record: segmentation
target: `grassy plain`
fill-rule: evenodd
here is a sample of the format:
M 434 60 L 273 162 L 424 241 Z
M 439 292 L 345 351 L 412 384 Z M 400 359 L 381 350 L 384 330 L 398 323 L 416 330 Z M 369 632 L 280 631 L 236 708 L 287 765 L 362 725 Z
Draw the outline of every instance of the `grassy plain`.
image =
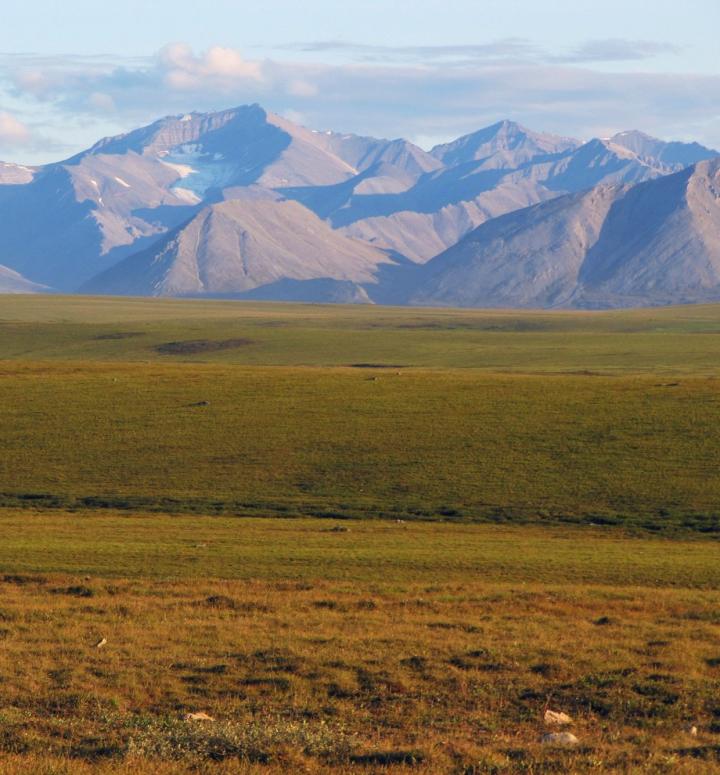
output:
M 595 314 L 416 310 L 117 299 L 0 297 L 0 775 L 100 773 L 432 773 L 717 772 L 720 767 L 720 476 L 720 306 Z M 572 715 L 580 747 L 567 751 L 541 746 L 542 712 L 547 703 Z M 184 722 L 191 711 L 209 712 L 216 722 Z
M 720 310 L 717 305 L 676 307 L 603 313 L 491 311 L 245 303 L 195 300 L 116 299 L 83 297 L 0 296 L 0 359 L 141 362 L 203 362 L 251 366 L 346 366 L 359 363 L 382 363 L 424 368 L 522 372 L 587 372 L 716 375 L 720 358 Z M 242 338 L 250 342 L 240 347 L 173 356 L 159 354 L 156 348 L 168 342 L 206 340 L 224 341 Z
M 0 504 L 83 508 L 139 508 L 175 512 L 287 515 L 291 514 L 479 520 L 617 522 L 660 529 L 719 530 L 720 478 L 714 475 L 720 454 L 720 308 L 708 307 L 596 314 L 559 314 L 312 307 L 194 302 L 5 297 L 0 302 L 0 447 Z

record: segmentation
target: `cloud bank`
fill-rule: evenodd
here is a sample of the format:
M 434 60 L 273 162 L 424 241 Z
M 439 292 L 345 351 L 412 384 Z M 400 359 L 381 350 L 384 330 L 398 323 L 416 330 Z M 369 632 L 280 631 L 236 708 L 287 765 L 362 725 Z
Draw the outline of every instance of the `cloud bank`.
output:
M 45 123 L 39 131 L 64 141 L 74 152 L 88 144 L 80 129 L 96 132 L 100 125 L 120 132 L 165 114 L 217 109 L 255 101 L 313 127 L 392 137 L 401 135 L 426 145 L 463 134 L 506 117 L 538 129 L 586 138 L 635 127 L 666 138 L 693 139 L 720 147 L 720 75 L 685 75 L 597 69 L 598 62 L 631 63 L 676 51 L 669 43 L 597 39 L 563 52 L 547 52 L 527 40 L 511 39 L 471 46 L 385 47 L 329 41 L 288 46 L 297 53 L 296 59 L 342 51 L 354 60 L 338 64 L 280 59 L 252 59 L 235 49 L 217 46 L 198 53 L 185 43 L 172 43 L 148 58 L 0 55 L 0 123 L 0 140 L 17 148 L 29 140 L 22 123 L 41 109 Z M 2 112 L 4 101 L 22 108 L 12 112 Z
M 630 62 L 650 59 L 662 55 L 681 53 L 680 49 L 673 44 L 665 42 L 619 39 L 592 40 L 565 52 L 551 52 L 524 38 L 509 38 L 479 45 L 423 46 L 380 46 L 341 41 L 319 41 L 289 44 L 286 50 L 308 53 L 340 53 L 361 62 L 387 63 L 392 62 L 418 62 L 441 61 L 448 63 L 491 62 L 509 64 L 548 64 L 560 62 L 572 63 Z
M 30 137 L 30 129 L 9 112 L 0 111 L 0 148 L 5 147 L 25 146 L 29 143 Z

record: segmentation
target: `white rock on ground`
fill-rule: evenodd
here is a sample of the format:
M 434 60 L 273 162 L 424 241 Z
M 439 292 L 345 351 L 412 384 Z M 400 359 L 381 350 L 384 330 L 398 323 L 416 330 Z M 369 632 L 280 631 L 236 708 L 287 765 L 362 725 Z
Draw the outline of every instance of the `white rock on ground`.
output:
M 548 725 L 568 725 L 574 722 L 571 717 L 563 712 L 558 712 L 547 709 L 544 715 L 544 722 Z
M 561 732 L 557 733 L 549 733 L 542 736 L 542 743 L 546 745 L 558 747 L 574 747 L 580 744 L 576 736 L 569 732 Z

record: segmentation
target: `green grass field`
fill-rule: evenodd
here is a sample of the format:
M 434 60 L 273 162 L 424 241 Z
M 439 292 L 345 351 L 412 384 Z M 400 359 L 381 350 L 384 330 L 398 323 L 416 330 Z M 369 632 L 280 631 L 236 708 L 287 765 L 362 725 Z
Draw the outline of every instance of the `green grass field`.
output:
M 630 585 L 720 590 L 717 544 L 711 541 L 626 536 L 611 528 L 555 529 L 524 526 L 462 525 L 421 522 L 404 523 L 371 521 L 339 522 L 334 520 L 234 518 L 105 513 L 81 516 L 62 512 L 34 512 L 6 510 L 1 512 L 0 573 L 50 573 L 166 579 L 194 579 L 199 577 L 276 580 L 290 578 L 356 582 L 386 589 L 409 583 L 464 582 Z
M 599 313 L 528 313 L 59 297 L 0 297 L 0 775 L 168 775 L 178 773 L 399 773 L 477 775 L 488 773 L 715 773 L 720 767 L 720 407 L 720 306 Z M 581 745 L 567 751 L 540 744 L 545 706 L 568 712 Z M 183 716 L 200 710 L 216 720 L 188 723 Z
M 716 376 L 720 353 L 720 312 L 717 305 L 601 313 L 551 313 L 245 303 L 191 300 L 117 299 L 80 297 L 0 297 L 0 359 L 147 362 L 188 361 L 257 366 L 345 366 L 358 363 L 399 364 L 407 367 L 476 369 L 517 372 L 585 372 L 589 370 L 613 374 L 653 373 Z M 248 343 L 236 348 L 173 356 L 159 354 L 156 348 L 169 342 L 207 340 L 219 342 L 244 338 Z
M 497 313 L 135 300 L 5 297 L 0 305 L 0 446 L 0 504 L 72 508 L 138 508 L 173 512 L 520 521 L 608 522 L 660 530 L 720 531 L 720 478 L 714 474 L 720 453 L 720 381 L 715 377 L 720 356 L 720 307 L 595 314 Z

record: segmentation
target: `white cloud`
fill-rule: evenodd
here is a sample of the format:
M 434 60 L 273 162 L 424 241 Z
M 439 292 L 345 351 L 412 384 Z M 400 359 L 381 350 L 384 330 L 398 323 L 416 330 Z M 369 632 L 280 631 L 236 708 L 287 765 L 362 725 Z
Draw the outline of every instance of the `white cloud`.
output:
M 236 50 L 223 47 L 213 47 L 197 56 L 189 45 L 182 43 L 173 43 L 162 49 L 157 55 L 155 67 L 168 87 L 180 91 L 192 91 L 200 88 L 231 89 L 244 82 L 258 83 L 264 80 L 260 63 L 247 60 Z
M 0 146 L 23 146 L 29 143 L 31 135 L 30 131 L 28 127 L 11 114 L 4 111 L 0 111 Z
M 117 110 L 116 104 L 113 98 L 108 94 L 101 92 L 92 92 L 88 98 L 88 104 L 93 108 L 101 112 L 111 113 Z
M 115 57 L 47 57 L 0 55 L 0 81 L 8 82 L 14 96 L 31 97 L 44 102 L 54 102 L 75 110 L 94 109 L 104 112 L 117 109 L 121 110 L 159 102 L 167 91 L 183 94 L 203 93 L 215 95 L 244 89 L 248 90 L 261 88 L 265 79 L 263 63 L 246 59 L 235 49 L 217 46 L 196 54 L 188 44 L 172 42 L 151 57 L 126 59 Z
M 287 85 L 286 90 L 289 95 L 306 98 L 318 96 L 318 87 L 314 84 L 306 80 L 300 79 L 290 81 Z
M 679 53 L 680 49 L 673 44 L 661 41 L 631 40 L 617 38 L 598 40 L 589 40 L 574 48 L 559 52 L 551 52 L 524 38 L 508 38 L 481 44 L 467 45 L 401 46 L 370 45 L 346 41 L 317 41 L 285 45 L 285 50 L 307 53 L 336 53 L 360 62 L 390 63 L 395 62 L 437 62 L 466 64 L 483 62 L 511 64 L 546 63 L 616 62 L 645 60 L 663 55 Z
M 588 41 L 568 54 L 552 58 L 556 61 L 567 62 L 622 62 L 639 61 L 669 54 L 680 54 L 680 48 L 671 43 L 651 41 L 618 39 L 594 40 Z
M 41 98 L 47 93 L 51 86 L 50 80 L 41 70 L 29 68 L 22 68 L 12 74 L 11 78 L 18 90 L 22 92 L 26 92 L 37 98 Z
M 693 139 L 720 148 L 720 75 L 688 75 L 639 72 L 602 72 L 593 68 L 592 61 L 646 58 L 669 50 L 667 44 L 620 40 L 594 41 L 553 57 L 527 41 L 510 40 L 469 47 L 431 47 L 388 49 L 347 44 L 316 44 L 318 57 L 333 45 L 353 45 L 362 61 L 351 64 L 335 64 L 247 59 L 239 50 L 217 46 L 198 53 L 185 43 L 173 43 L 147 58 L 95 57 L 44 57 L 0 55 L 0 100 L 3 82 L 23 117 L 53 113 L 54 120 L 32 121 L 44 135 L 55 136 L 81 150 L 102 125 L 102 133 L 125 131 L 165 114 L 218 109 L 255 101 L 282 115 L 302 114 L 304 125 L 372 135 L 444 141 L 507 117 L 534 128 L 587 139 L 601 128 L 607 133 L 635 127 L 664 138 Z M 86 133 L 79 139 L 78 126 Z
M 510 38 L 482 44 L 459 45 L 409 46 L 394 46 L 372 45 L 346 41 L 319 41 L 291 44 L 285 47 L 286 50 L 308 53 L 338 53 L 359 62 L 389 63 L 394 62 L 422 62 L 443 61 L 447 63 L 455 61 L 465 62 L 472 61 L 533 61 L 543 57 L 542 49 L 532 42 L 522 38 Z

